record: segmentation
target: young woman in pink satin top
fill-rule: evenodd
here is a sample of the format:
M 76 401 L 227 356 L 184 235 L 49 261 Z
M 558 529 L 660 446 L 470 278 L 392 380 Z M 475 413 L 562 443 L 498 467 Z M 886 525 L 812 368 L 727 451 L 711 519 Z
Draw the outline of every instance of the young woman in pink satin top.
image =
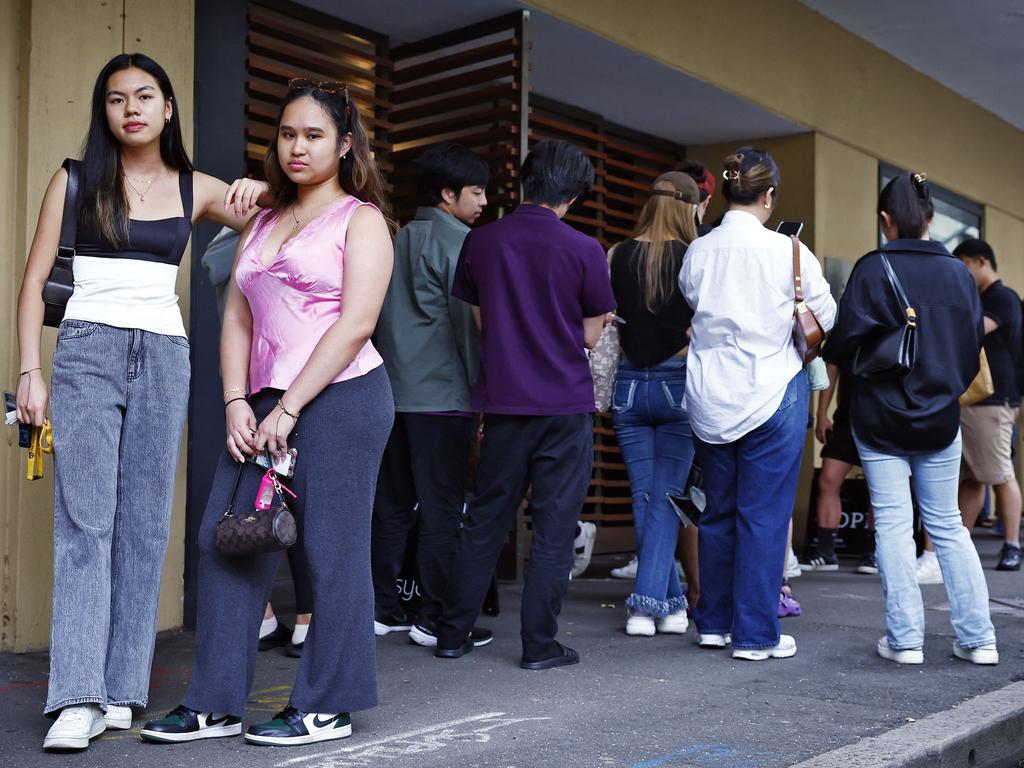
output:
M 282 107 L 276 143 L 267 151 L 266 172 L 274 198 L 273 207 L 257 215 L 242 234 L 225 310 L 221 357 L 227 425 L 226 451 L 219 465 L 200 532 L 199 608 L 193 677 L 182 704 L 164 718 L 148 723 L 141 733 L 145 740 L 165 742 L 238 735 L 253 677 L 260 624 L 281 553 L 238 557 L 222 556 L 214 546 L 215 528 L 229 502 L 239 462 L 265 450 L 279 457 L 291 447 L 298 451 L 295 475 L 287 484 L 298 498 L 289 502 L 297 521 L 313 587 L 313 616 L 288 706 L 270 721 L 248 727 L 244 740 L 255 744 L 295 746 L 351 735 L 350 712 L 377 705 L 370 554 L 370 525 L 377 472 L 393 419 L 393 397 L 381 359 L 370 340 L 389 282 L 393 259 L 384 192 L 357 109 L 343 85 L 292 81 Z M 244 468 L 235 503 L 242 509 L 254 501 L 263 471 L 251 465 Z

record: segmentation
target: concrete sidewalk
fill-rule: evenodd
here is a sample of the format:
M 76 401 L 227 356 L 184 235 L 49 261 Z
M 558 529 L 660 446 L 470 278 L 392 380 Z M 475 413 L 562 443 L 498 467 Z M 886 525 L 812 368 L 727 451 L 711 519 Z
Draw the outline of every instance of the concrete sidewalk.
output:
M 48 721 L 41 716 L 47 668 L 46 654 L 0 656 L 0 702 L 4 716 L 0 736 L 0 765 L 12 768 L 64 764 L 82 768 L 213 766 L 220 768 L 342 768 L 379 765 L 400 768 L 683 767 L 763 768 L 788 766 L 924 718 L 1024 678 L 1024 574 L 993 571 L 999 541 L 986 531 L 976 538 L 986 568 L 1002 660 L 997 668 L 975 667 L 952 657 L 948 606 L 942 586 L 923 587 L 929 628 L 923 667 L 900 667 L 876 657 L 873 646 L 885 630 L 879 578 L 854 574 L 849 560 L 839 573 L 807 574 L 792 583 L 805 615 L 783 621 L 784 631 L 795 636 L 800 650 L 794 659 L 755 663 L 734 661 L 728 653 L 697 649 L 692 628 L 686 636 L 628 637 L 623 632 L 623 602 L 633 583 L 600 577 L 625 558 L 596 560 L 587 577 L 571 584 L 563 615 L 561 640 L 581 651 L 582 665 L 543 673 L 519 670 L 518 589 L 502 587 L 502 616 L 480 622 L 495 629 L 496 642 L 457 661 L 436 659 L 398 634 L 377 640 L 381 706 L 354 716 L 352 739 L 289 749 L 256 748 L 233 738 L 179 745 L 147 745 L 138 740 L 137 729 L 145 717 L 161 715 L 180 702 L 189 673 L 192 633 L 169 633 L 159 637 L 149 709 L 131 732 L 108 732 L 83 753 L 53 756 L 40 751 Z M 285 705 L 297 662 L 274 650 L 261 655 L 246 720 L 264 720 Z

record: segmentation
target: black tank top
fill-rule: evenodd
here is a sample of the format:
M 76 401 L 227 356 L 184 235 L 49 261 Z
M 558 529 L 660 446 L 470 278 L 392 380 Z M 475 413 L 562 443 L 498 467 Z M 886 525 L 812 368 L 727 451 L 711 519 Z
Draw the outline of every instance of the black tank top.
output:
M 119 250 L 107 242 L 92 228 L 80 222 L 76 245 L 76 255 L 94 257 L 130 259 L 179 266 L 192 230 L 193 190 L 191 172 L 179 173 L 179 188 L 184 216 L 155 220 L 128 219 L 128 240 Z
M 644 304 L 643 287 L 638 266 L 640 255 L 637 240 L 631 239 L 616 245 L 611 263 L 611 282 L 618 306 L 617 312 L 626 322 L 620 329 L 620 342 L 624 353 L 629 362 L 640 367 L 651 367 L 666 360 L 689 344 L 686 334 L 692 320 L 692 312 L 682 295 L 674 276 L 670 297 L 654 312 L 649 311 Z M 671 273 L 676 277 L 681 268 L 686 246 L 682 241 L 672 241 L 671 246 Z

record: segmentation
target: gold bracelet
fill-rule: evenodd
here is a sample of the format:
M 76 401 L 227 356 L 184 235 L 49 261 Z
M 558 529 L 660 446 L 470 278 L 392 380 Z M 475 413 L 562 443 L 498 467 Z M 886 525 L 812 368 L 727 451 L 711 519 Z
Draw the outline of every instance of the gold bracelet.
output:
M 289 411 L 285 406 L 282 399 L 279 399 L 277 404 L 284 414 L 288 416 L 297 421 L 300 415 L 301 415 L 301 411 L 294 414 Z
M 227 398 L 237 393 L 244 393 L 244 388 L 240 387 L 232 387 L 232 388 L 225 390 L 223 394 L 223 398 Z

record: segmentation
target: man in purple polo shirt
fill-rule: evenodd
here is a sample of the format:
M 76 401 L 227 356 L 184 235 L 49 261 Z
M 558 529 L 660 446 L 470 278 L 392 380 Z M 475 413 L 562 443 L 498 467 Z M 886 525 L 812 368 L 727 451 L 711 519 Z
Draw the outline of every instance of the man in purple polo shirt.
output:
M 560 221 L 577 198 L 591 188 L 595 173 L 584 152 L 566 141 L 540 141 L 522 167 L 523 203 L 507 216 L 468 234 L 461 251 L 452 294 L 472 305 L 481 330 L 480 367 L 472 398 L 473 408 L 484 413 L 484 436 L 475 492 L 470 499 L 453 565 L 452 591 L 445 599 L 435 656 L 457 659 L 474 648 L 469 634 L 480 611 L 502 547 L 515 520 L 516 509 L 531 485 L 533 543 L 522 596 L 521 629 L 524 669 L 545 669 L 579 662 L 577 652 L 556 642 L 557 621 L 572 565 L 575 527 L 589 484 L 593 459 L 592 422 L 594 391 L 585 350 L 595 344 L 608 315 L 616 306 L 602 245 Z

